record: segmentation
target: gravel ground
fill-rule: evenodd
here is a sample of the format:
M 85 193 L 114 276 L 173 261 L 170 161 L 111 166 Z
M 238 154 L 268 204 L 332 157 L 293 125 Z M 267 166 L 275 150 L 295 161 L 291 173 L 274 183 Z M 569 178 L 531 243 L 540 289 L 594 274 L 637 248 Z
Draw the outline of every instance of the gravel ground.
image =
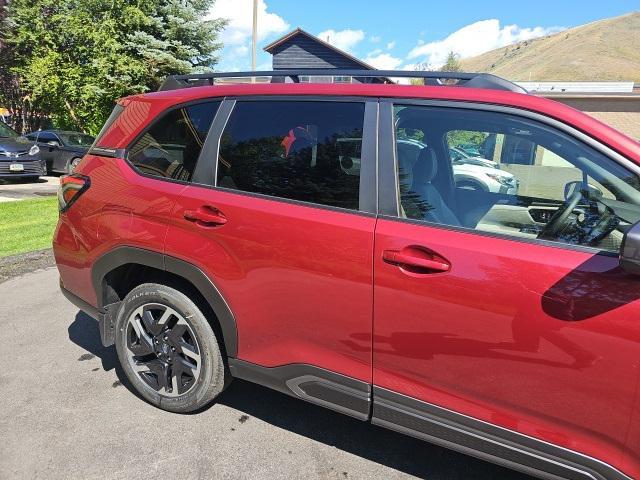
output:
M 11 278 L 55 265 L 55 262 L 52 250 L 48 249 L 41 250 L 0 258 L 0 284 Z

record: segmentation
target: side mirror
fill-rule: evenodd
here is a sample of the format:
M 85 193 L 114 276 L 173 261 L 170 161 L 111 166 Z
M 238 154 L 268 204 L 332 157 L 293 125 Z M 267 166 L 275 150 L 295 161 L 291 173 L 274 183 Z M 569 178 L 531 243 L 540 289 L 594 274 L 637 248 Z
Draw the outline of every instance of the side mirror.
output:
M 630 228 L 625 234 L 622 243 L 620 253 L 620 267 L 622 268 L 628 273 L 639 275 L 640 273 L 640 221 L 632 226 Z
M 48 141 L 47 144 L 48 145 L 52 147 L 59 147 L 60 145 L 58 141 L 52 140 L 53 141 Z

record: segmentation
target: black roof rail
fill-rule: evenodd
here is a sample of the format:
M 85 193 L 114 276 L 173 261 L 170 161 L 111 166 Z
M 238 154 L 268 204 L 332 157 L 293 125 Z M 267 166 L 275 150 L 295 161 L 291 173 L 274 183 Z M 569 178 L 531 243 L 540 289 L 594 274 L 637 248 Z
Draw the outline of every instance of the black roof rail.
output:
M 237 72 L 217 72 L 168 76 L 160 87 L 160 91 L 172 90 L 196 86 L 215 85 L 215 79 L 234 78 L 271 77 L 271 83 L 283 83 L 287 77 L 294 83 L 300 83 L 300 76 L 346 76 L 360 78 L 364 84 L 372 82 L 376 79 L 391 83 L 390 77 L 403 78 L 422 78 L 425 85 L 452 85 L 461 87 L 500 90 L 521 93 L 528 93 L 523 87 L 495 75 L 483 73 L 417 71 L 329 69 L 295 69 L 293 70 L 259 71 Z

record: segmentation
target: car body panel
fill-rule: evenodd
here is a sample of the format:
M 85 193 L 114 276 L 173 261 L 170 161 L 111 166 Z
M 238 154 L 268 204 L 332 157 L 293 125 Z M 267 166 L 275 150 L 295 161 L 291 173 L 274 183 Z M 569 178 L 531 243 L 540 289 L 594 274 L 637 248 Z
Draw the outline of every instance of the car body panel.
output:
M 354 214 L 336 209 L 323 209 L 294 202 L 283 202 L 257 195 L 246 195 L 223 189 L 205 188 L 191 185 L 177 197 L 165 246 L 167 255 L 193 260 L 218 287 L 235 316 L 238 327 L 238 359 L 268 367 L 297 363 L 311 364 L 366 382 L 371 382 L 372 266 L 374 216 Z M 184 220 L 184 211 L 197 209 L 203 205 L 214 206 L 229 220 L 226 224 L 216 227 L 204 226 Z
M 162 253 L 170 215 L 176 195 L 186 188 L 184 184 L 167 182 L 141 176 L 134 172 L 124 159 L 109 159 L 88 154 L 82 163 L 81 174 L 91 177 L 92 183 L 86 195 L 82 195 L 74 205 L 60 217 L 53 241 L 55 259 L 66 289 L 95 307 L 100 306 L 97 294 L 93 288 L 91 270 L 96 260 L 106 253 L 120 246 L 138 247 Z
M 586 454 L 621 461 L 636 394 L 638 375 L 637 353 L 640 331 L 631 319 L 640 315 L 640 288 L 628 288 L 629 276 L 620 270 L 617 257 L 532 244 L 381 218 L 376 228 L 375 280 L 374 385 L 398 392 Z M 451 269 L 448 273 L 415 274 L 382 261 L 383 250 L 400 250 L 412 244 L 435 252 L 450 261 Z

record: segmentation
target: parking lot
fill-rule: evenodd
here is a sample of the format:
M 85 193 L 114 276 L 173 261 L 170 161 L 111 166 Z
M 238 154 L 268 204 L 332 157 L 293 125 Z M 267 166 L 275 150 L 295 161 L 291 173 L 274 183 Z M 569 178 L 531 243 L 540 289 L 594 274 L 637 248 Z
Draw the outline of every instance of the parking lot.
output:
M 0 178 L 0 202 L 11 201 L 29 198 L 36 198 L 55 194 L 59 184 L 59 177 L 54 176 L 41 177 L 37 182 L 28 182 L 17 179 L 4 180 Z
M 414 478 L 461 480 L 525 480 L 529 477 L 386 430 L 243 381 L 235 381 L 214 405 L 202 412 L 191 415 L 170 414 L 150 406 L 131 392 L 118 364 L 114 348 L 105 348 L 100 345 L 97 324 L 66 301 L 59 292 L 56 268 L 48 268 L 0 282 L 0 328 L 3 332 L 0 344 L 0 405 L 0 478 L 80 478 L 84 479 L 155 478 L 320 478 L 324 479 L 377 478 L 391 479 Z

